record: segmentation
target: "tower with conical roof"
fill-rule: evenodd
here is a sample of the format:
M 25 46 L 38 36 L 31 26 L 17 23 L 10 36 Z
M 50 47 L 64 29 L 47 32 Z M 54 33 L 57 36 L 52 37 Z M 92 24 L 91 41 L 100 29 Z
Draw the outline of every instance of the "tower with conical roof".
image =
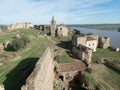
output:
M 56 32 L 56 21 L 54 20 L 54 16 L 52 16 L 51 25 L 50 27 L 51 31 L 51 36 L 55 36 Z

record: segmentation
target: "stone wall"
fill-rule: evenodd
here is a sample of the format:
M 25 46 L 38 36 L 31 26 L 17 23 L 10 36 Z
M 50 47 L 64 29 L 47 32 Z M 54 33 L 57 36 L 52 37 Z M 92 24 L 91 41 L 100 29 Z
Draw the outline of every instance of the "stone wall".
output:
M 72 41 L 72 45 L 76 47 L 78 47 L 81 43 L 82 45 L 86 43 L 86 38 L 87 40 L 86 36 L 81 37 L 77 36 L 79 37 L 76 36 L 73 36 Z
M 35 67 L 35 68 L 31 74 L 26 81 L 26 84 L 23 86 L 22 86 L 21 90 L 53 90 L 53 85 L 54 75 L 54 71 L 53 58 L 53 54 L 50 48 L 47 48 L 40 59 L 38 61 Z
M 59 27 L 58 25 L 57 34 L 58 37 L 64 36 L 68 36 L 68 32 L 69 32 L 67 27 L 63 24 L 62 23 Z
M 107 49 L 110 45 L 110 38 L 108 37 L 100 37 L 99 39 L 99 43 L 98 47 L 105 49 Z
M 87 65 L 90 66 L 92 58 L 92 49 L 89 48 L 82 45 L 81 45 L 77 48 L 78 47 L 74 47 L 73 46 L 72 51 L 74 55 L 75 56 L 79 59 L 84 61 L 84 63 L 85 61 Z
M 19 29 L 24 28 L 28 28 L 26 29 L 30 28 L 34 28 L 33 27 L 32 23 L 16 23 L 17 24 L 13 25 L 14 24 L 7 26 L 7 30 Z

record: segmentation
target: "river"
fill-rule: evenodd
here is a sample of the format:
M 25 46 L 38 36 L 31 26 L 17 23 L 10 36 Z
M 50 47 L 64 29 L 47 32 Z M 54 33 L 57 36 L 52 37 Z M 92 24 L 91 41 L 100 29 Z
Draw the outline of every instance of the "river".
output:
M 97 34 L 101 36 L 105 36 L 110 37 L 110 46 L 118 48 L 120 48 L 120 32 L 119 32 L 116 30 L 99 30 L 86 28 L 76 27 L 72 26 L 71 28 L 79 30 L 83 33 L 86 34 L 90 33 Z

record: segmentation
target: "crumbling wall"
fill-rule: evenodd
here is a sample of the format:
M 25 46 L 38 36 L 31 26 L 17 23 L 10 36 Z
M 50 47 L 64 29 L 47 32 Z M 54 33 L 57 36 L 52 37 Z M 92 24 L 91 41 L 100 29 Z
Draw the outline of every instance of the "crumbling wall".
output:
M 35 67 L 35 68 L 31 74 L 26 81 L 26 84 L 23 86 L 22 86 L 21 90 L 53 90 L 53 85 L 54 75 L 54 71 L 53 58 L 53 54 L 50 48 L 47 48 L 42 56 L 38 61 Z
M 86 36 L 82 37 L 73 36 L 72 41 L 72 45 L 76 47 L 78 47 L 81 43 L 83 46 L 86 42 Z
M 80 46 L 78 48 L 74 47 L 73 46 L 72 51 L 74 55 L 75 56 L 79 59 L 85 61 L 86 62 L 88 66 L 90 66 L 92 58 L 92 49 L 89 48 L 82 45 L 78 45 Z
M 33 28 L 33 27 L 32 23 L 15 23 L 17 24 L 13 25 L 14 24 L 7 26 L 7 30 L 20 29 L 25 28 L 29 29 L 27 28 Z
M 99 39 L 99 43 L 98 47 L 105 49 L 107 49 L 110 45 L 110 38 L 108 37 L 100 37 Z

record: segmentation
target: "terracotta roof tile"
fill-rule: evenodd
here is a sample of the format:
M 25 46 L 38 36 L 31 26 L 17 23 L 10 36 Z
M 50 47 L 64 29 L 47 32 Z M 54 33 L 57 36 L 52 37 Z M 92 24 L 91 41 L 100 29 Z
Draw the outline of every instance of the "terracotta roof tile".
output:
M 65 63 L 59 64 L 60 71 L 62 72 L 73 71 L 78 70 L 82 70 L 86 69 L 87 65 L 86 67 L 86 64 L 81 61 L 77 62 L 71 63 Z
M 88 36 L 87 37 L 87 41 L 95 40 L 97 39 L 92 38 L 94 37 Z

